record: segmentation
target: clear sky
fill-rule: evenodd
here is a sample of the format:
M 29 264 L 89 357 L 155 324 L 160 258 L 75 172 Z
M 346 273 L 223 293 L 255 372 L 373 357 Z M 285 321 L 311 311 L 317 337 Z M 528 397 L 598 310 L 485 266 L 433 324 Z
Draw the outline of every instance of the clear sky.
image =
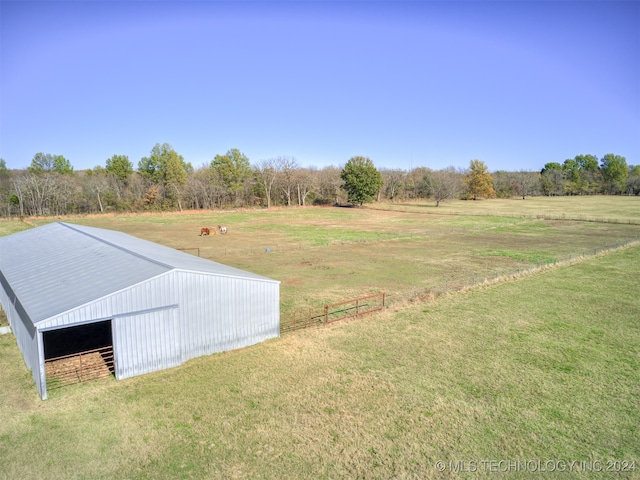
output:
M 640 1 L 299 1 L 278 2 L 158 1 L 0 1 L 0 155 L 10 168 L 26 168 L 38 152 L 64 155 L 77 170 L 103 165 L 114 154 L 127 155 L 134 166 L 158 143 L 168 143 L 196 168 L 236 147 L 254 162 L 278 156 L 294 156 L 302 167 L 342 166 L 353 155 L 368 155 L 378 168 L 468 167 L 470 159 L 482 159 L 491 170 L 539 170 L 547 163 L 585 154 L 625 156 L 629 164 L 640 164 Z

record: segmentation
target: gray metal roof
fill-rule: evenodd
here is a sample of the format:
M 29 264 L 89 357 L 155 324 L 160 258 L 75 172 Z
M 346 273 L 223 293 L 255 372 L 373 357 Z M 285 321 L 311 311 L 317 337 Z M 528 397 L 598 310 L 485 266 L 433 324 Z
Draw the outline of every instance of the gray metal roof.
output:
M 271 279 L 220 264 L 116 231 L 63 223 L 54 223 L 0 238 L 0 278 L 5 288 L 10 287 L 25 311 L 34 324 L 48 318 L 167 272 L 176 269 L 216 275 L 276 282 Z

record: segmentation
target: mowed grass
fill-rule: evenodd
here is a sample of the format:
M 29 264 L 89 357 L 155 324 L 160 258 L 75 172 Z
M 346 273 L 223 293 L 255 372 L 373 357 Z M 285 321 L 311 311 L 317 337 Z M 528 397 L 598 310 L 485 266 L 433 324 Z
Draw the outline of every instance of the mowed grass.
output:
M 451 472 L 450 462 L 515 461 L 579 461 L 633 467 L 623 478 L 637 478 L 640 467 L 640 326 L 638 319 L 638 278 L 640 247 L 632 247 L 513 281 L 475 290 L 287 336 L 244 349 L 196 359 L 180 367 L 119 382 L 109 379 L 53 391 L 48 401 L 40 402 L 11 335 L 0 336 L 0 478 L 129 478 L 138 479 L 209 478 L 437 478 L 477 477 L 477 473 Z M 610 478 L 611 472 L 572 472 L 562 478 Z M 512 478 L 513 472 L 478 470 L 482 474 Z M 437 461 L 445 461 L 446 471 L 439 473 Z

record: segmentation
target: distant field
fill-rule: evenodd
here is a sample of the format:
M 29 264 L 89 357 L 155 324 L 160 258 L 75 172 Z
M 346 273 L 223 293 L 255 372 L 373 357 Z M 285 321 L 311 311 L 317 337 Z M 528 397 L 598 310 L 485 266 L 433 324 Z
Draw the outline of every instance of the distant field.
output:
M 429 209 L 432 213 L 492 215 L 512 215 L 535 216 L 541 215 L 588 220 L 630 222 L 640 224 L 640 210 L 638 197 L 632 196 L 576 196 L 574 197 L 528 197 L 524 200 L 520 198 L 498 199 L 471 201 L 449 201 L 442 203 L 436 208 L 434 203 L 429 204 L 424 202 L 414 203 L 377 204 L 375 208 L 389 208 L 395 210 Z
M 278 209 L 240 212 L 230 211 L 201 213 L 116 216 L 100 216 L 66 219 L 65 221 L 118 230 L 175 248 L 185 248 L 189 252 L 213 260 L 280 280 L 282 313 L 319 306 L 386 290 L 391 302 L 402 301 L 412 296 L 443 292 L 588 253 L 638 238 L 640 234 L 640 199 L 633 197 L 602 197 L 568 197 L 446 202 L 437 208 L 430 204 L 383 204 L 363 209 L 339 208 Z M 576 217 L 584 213 L 606 219 L 614 219 L 620 223 L 562 220 L 561 215 Z M 199 237 L 200 228 L 224 225 L 229 228 L 229 234 Z M 19 222 L 0 222 L 0 234 L 30 227 Z M 560 219 L 538 219 L 537 215 L 553 215 Z M 53 220 L 32 221 L 36 225 Z M 628 219 L 637 220 L 638 224 L 628 224 Z M 597 205 L 602 204 L 602 211 L 598 214 Z
M 640 227 L 625 220 L 640 219 L 640 201 L 623 197 L 559 198 L 446 203 L 437 209 L 427 204 L 393 205 L 367 209 L 321 208 L 76 218 L 61 220 L 119 230 L 176 248 L 199 247 L 201 256 L 281 280 L 283 312 L 383 290 L 390 293 L 392 307 L 381 313 L 289 335 L 248 348 L 196 359 L 178 368 L 121 381 L 107 379 L 51 391 L 49 401 L 40 401 L 12 335 L 0 336 L 0 478 L 376 478 L 450 478 L 483 476 L 512 477 L 512 471 L 481 471 L 463 474 L 451 470 L 483 461 L 530 462 L 581 462 L 562 478 L 610 478 L 611 472 L 597 471 L 598 465 L 622 470 L 621 478 L 640 477 L 640 300 L 638 296 L 639 245 L 592 257 L 594 252 L 637 239 Z M 457 293 L 458 288 L 584 255 L 589 258 L 505 282 Z M 200 226 L 228 225 L 227 236 L 198 237 Z M 418 292 L 451 293 L 428 302 L 409 303 Z M 30 227 L 16 222 L 0 222 L 0 236 Z M 588 213 L 588 221 L 567 220 Z M 578 473 L 580 465 L 597 469 Z

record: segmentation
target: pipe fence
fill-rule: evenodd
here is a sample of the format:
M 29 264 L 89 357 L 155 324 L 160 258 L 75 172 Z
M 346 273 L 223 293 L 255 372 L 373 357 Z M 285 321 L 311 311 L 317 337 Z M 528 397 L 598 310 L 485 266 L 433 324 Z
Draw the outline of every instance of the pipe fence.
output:
M 280 329 L 281 334 L 292 332 L 297 330 L 320 326 L 349 318 L 363 315 L 384 309 L 385 307 L 385 292 L 379 293 L 320 307 L 298 310 L 290 313 L 286 313 L 281 316 Z

